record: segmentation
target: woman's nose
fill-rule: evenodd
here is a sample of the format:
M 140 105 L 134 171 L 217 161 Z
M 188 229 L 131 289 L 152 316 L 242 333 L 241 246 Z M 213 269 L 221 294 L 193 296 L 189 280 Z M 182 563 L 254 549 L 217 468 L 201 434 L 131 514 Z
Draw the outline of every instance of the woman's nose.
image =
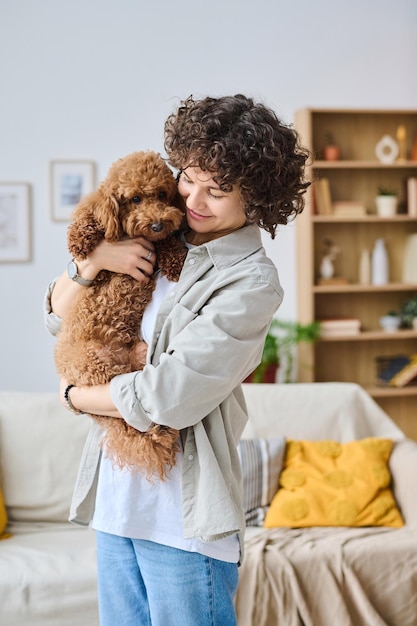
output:
M 199 189 L 197 186 L 193 186 L 188 195 L 186 199 L 187 206 L 191 208 L 198 208 L 198 207 L 203 205 L 204 201 L 203 190 Z

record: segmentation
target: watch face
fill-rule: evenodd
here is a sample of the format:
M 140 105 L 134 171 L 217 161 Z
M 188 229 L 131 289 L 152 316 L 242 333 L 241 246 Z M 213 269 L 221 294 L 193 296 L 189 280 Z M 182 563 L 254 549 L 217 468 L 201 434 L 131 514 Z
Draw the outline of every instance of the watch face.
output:
M 74 261 L 70 261 L 68 265 L 68 274 L 70 279 L 75 280 L 78 274 L 77 273 L 77 269 L 78 269 Z

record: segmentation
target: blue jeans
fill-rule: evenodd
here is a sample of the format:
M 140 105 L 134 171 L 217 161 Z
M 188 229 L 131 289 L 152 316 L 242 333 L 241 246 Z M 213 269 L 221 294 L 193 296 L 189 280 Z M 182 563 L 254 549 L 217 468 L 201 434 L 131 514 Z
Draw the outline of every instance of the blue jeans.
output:
M 238 580 L 237 564 L 228 563 L 196 553 L 177 549 L 145 540 L 129 539 L 97 531 L 98 590 L 100 621 L 100 626 L 236 626 L 234 601 Z

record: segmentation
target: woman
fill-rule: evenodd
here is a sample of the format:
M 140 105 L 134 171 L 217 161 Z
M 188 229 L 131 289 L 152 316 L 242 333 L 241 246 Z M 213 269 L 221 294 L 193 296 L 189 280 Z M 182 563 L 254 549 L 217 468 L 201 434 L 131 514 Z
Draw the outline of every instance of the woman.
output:
M 109 384 L 82 388 L 70 386 L 72 381 L 61 380 L 61 397 L 74 411 L 119 417 L 141 432 L 156 423 L 180 430 L 180 451 L 166 481 L 147 481 L 143 475 L 115 468 L 100 447 L 101 429 L 93 422 L 79 472 L 69 519 L 97 530 L 99 605 L 101 626 L 127 625 L 232 626 L 236 621 L 233 604 L 242 552 L 244 521 L 241 499 L 241 472 L 236 448 L 247 419 L 240 383 L 258 364 L 271 320 L 283 297 L 276 269 L 261 247 L 260 227 L 274 237 L 277 226 L 298 215 L 304 205 L 306 151 L 299 145 L 296 131 L 282 124 L 273 111 L 243 95 L 185 100 L 165 122 L 165 145 L 170 165 L 179 170 L 178 187 L 186 205 L 187 227 L 181 235 L 189 249 L 179 282 L 172 285 L 160 278 L 151 305 L 146 309 L 140 334 L 149 346 L 145 370 L 115 377 Z M 115 243 L 102 242 L 89 258 L 76 264 L 83 286 L 64 274 L 48 289 L 47 326 L 56 334 L 75 294 L 102 269 L 130 274 L 138 280 L 146 280 L 156 261 L 152 243 L 141 238 Z

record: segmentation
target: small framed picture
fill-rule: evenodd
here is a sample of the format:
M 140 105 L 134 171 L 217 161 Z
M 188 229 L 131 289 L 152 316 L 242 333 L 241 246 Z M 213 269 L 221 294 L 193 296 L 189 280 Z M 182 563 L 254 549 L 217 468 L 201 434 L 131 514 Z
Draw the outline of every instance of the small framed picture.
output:
M 30 200 L 31 202 L 30 185 L 27 183 L 15 182 L 0 182 L 0 262 L 8 263 L 13 262 L 23 262 L 30 261 L 31 257 L 31 213 Z
M 50 164 L 51 204 L 51 216 L 54 221 L 70 221 L 73 211 L 83 196 L 93 191 L 96 183 L 95 163 L 91 161 L 65 160 L 53 160 Z

